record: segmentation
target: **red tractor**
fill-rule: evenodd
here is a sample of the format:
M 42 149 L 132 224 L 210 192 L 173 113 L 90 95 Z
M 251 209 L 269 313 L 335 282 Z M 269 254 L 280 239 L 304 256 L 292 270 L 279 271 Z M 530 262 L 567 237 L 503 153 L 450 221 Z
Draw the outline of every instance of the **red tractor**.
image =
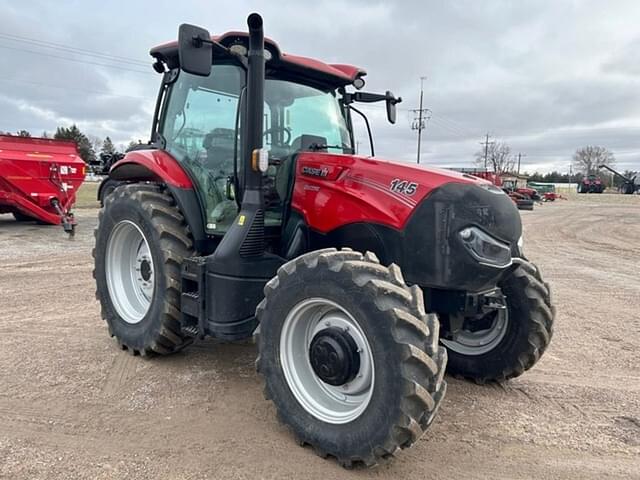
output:
M 603 193 L 605 189 L 605 186 L 600 177 L 592 174 L 583 178 L 578 184 L 577 189 L 577 193 Z
M 95 276 L 102 315 L 120 346 L 134 355 L 171 354 L 206 336 L 232 341 L 257 337 L 257 370 L 265 379 L 265 393 L 301 444 L 310 444 L 319 455 L 336 457 L 342 465 L 373 464 L 416 442 L 432 422 L 445 393 L 445 365 L 451 372 L 479 382 L 502 381 L 519 375 L 534 365 L 550 343 L 554 316 L 549 290 L 537 267 L 523 256 L 521 219 L 512 201 L 497 187 L 476 177 L 354 154 L 353 115 L 361 115 L 354 103 L 383 101 L 392 124 L 399 99 L 390 94 L 362 93 L 365 71 L 355 66 L 323 62 L 282 52 L 276 43 L 263 37 L 262 17 L 254 13 L 248 17 L 248 33 L 234 32 L 212 37 L 206 30 L 186 24 L 179 28 L 179 40 L 151 49 L 155 69 L 163 76 L 148 144 L 131 151 L 111 168 L 108 178 L 120 183 L 104 200 L 96 233 Z

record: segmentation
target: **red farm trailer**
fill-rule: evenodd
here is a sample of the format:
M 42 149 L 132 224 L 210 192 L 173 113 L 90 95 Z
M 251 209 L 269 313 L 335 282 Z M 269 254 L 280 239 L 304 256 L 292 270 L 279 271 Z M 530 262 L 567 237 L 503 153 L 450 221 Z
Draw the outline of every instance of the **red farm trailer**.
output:
M 85 172 L 85 164 L 80 155 L 74 142 L 41 138 L 23 137 L 0 135 L 0 213 L 12 213 L 17 221 L 37 221 L 44 224 L 64 225 L 65 231 L 72 232 L 75 224 L 71 210 L 76 198 L 76 192 L 84 180 Z

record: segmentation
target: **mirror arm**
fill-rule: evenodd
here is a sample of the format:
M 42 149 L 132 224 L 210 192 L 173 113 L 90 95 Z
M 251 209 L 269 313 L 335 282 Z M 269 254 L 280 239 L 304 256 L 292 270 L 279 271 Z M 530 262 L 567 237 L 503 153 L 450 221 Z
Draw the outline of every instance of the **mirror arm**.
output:
M 357 113 L 364 119 L 367 129 L 369 140 L 370 141 L 371 157 L 375 156 L 374 150 L 374 146 L 372 133 L 368 119 L 364 113 L 352 106 L 347 107 L 353 111 Z

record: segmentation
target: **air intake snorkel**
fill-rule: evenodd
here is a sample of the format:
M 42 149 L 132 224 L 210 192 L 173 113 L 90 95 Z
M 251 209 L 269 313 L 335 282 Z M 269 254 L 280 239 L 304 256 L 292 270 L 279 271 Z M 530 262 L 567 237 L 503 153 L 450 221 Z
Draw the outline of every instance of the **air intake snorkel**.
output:
M 207 299 L 205 332 L 213 336 L 226 339 L 245 338 L 256 328 L 255 308 L 263 296 L 262 290 L 265 284 L 285 261 L 278 256 L 265 252 L 264 195 L 262 189 L 262 176 L 268 166 L 268 158 L 263 147 L 263 128 L 265 65 L 263 23 L 260 15 L 253 13 L 248 17 L 249 39 L 247 85 L 240 132 L 241 155 L 244 171 L 240 179 L 242 200 L 239 213 L 212 255 L 207 257 L 206 278 Z

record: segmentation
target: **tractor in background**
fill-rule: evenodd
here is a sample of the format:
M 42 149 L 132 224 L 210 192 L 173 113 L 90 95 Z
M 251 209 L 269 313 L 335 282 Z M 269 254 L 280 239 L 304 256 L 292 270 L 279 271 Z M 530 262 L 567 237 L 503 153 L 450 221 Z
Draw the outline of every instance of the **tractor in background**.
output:
M 578 184 L 577 189 L 577 193 L 597 193 L 599 194 L 604 192 L 605 186 L 600 177 L 594 174 L 590 174 L 583 178 L 581 180 Z
M 383 102 L 389 121 L 394 124 L 398 99 L 391 93 L 363 92 L 365 71 L 353 65 L 332 64 L 283 52 L 275 42 L 264 38 L 262 17 L 254 13 L 248 17 L 248 32 L 233 31 L 213 37 L 203 28 L 185 24 L 179 27 L 178 40 L 151 49 L 155 69 L 162 78 L 148 144 L 130 151 L 110 168 L 109 179 L 120 182 L 104 199 L 95 235 L 94 274 L 102 315 L 119 346 L 135 356 L 165 355 L 180 351 L 196 339 L 211 337 L 226 341 L 256 338 L 258 354 L 256 366 L 265 383 L 265 394 L 300 444 L 310 444 L 318 455 L 335 457 L 343 466 L 372 465 L 415 443 L 433 422 L 446 391 L 445 370 L 478 382 L 505 381 L 532 367 L 546 350 L 553 332 L 554 312 L 549 289 L 539 270 L 524 254 L 522 225 L 515 205 L 500 188 L 475 176 L 375 158 L 369 129 L 371 156 L 355 155 L 353 121 L 364 116 L 355 104 Z

